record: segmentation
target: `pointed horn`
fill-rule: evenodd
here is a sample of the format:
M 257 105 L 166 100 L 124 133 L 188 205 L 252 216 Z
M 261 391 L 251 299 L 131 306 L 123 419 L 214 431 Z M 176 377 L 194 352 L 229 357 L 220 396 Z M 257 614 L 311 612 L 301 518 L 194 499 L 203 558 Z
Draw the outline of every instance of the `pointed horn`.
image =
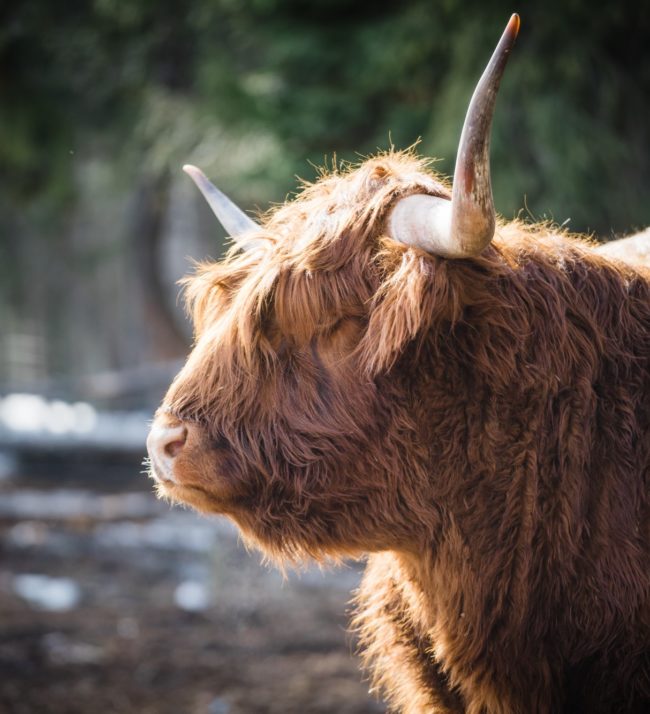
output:
M 477 255 L 492 241 L 495 227 L 495 214 L 491 183 L 489 153 L 491 128 L 497 93 L 502 76 L 520 27 L 520 20 L 518 14 L 513 14 L 473 94 L 462 131 L 456 163 L 452 196 L 453 210 L 451 224 L 452 235 L 459 246 L 459 252 L 464 255 Z
M 238 236 L 255 231 L 259 231 L 259 226 L 224 194 L 214 186 L 200 169 L 192 165 L 183 165 L 183 171 L 188 174 L 204 196 L 215 215 L 226 231 L 244 250 L 248 250 L 257 245 L 256 240 L 242 241 Z
M 496 98 L 502 75 L 519 30 L 520 20 L 518 14 L 513 14 L 472 96 L 463 127 L 457 156 L 451 202 L 443 198 L 425 195 L 414 195 L 406 197 L 397 202 L 389 217 L 388 232 L 395 240 L 422 248 L 433 254 L 451 258 L 467 257 L 481 253 L 492 240 L 495 228 L 495 213 L 491 186 L 489 156 L 490 134 Z

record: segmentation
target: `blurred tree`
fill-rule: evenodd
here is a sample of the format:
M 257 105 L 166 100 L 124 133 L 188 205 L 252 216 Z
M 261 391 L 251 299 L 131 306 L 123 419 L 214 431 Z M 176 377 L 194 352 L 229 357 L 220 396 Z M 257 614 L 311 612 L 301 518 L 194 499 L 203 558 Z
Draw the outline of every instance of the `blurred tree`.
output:
M 122 148 L 130 153 L 121 157 L 132 169 L 148 165 L 142 158 L 157 147 L 130 143 L 134 127 L 151 108 L 151 91 L 175 94 L 200 116 L 238 136 L 256 132 L 274 137 L 289 169 L 313 175 L 306 162 L 320 163 L 335 151 L 349 158 L 389 145 L 406 146 L 422 135 L 424 152 L 443 158 L 442 169 L 451 172 L 462 118 L 473 87 L 509 14 L 501 2 L 408 0 L 402 3 L 377 0 L 373 4 L 340 0 L 189 0 L 181 6 L 168 0 L 75 0 L 59 6 L 44 1 L 7 5 L 0 12 L 0 165 L 4 174 L 2 191 L 32 199 L 44 190 L 58 203 L 70 198 L 74 151 L 88 141 L 112 156 Z M 621 230 L 650 221 L 642 188 L 650 184 L 650 128 L 646 118 L 650 92 L 650 55 L 645 51 L 650 22 L 646 4 L 627 0 L 594 10 L 586 1 L 568 0 L 553 9 L 546 3 L 531 3 L 524 12 L 521 37 L 504 82 L 494 133 L 495 181 L 503 211 L 510 214 L 521 207 L 524 193 L 533 212 L 555 211 L 558 219 L 570 211 L 575 229 Z M 293 180 L 268 166 L 266 171 L 273 184 L 259 183 L 258 201 L 283 192 L 272 188 L 279 179 L 287 189 Z M 157 123 L 173 125 L 179 117 L 170 115 Z M 185 151 L 201 137 L 187 137 Z
M 422 135 L 422 152 L 445 159 L 439 167 L 451 174 L 464 113 L 475 84 L 509 15 L 502 3 L 416 0 L 402 3 L 383 2 L 350 4 L 341 0 L 247 0 L 205 4 L 200 15 L 202 26 L 223 28 L 218 39 L 198 34 L 196 96 L 236 127 L 254 122 L 275 134 L 301 174 L 306 158 L 317 163 L 333 151 L 350 158 L 388 145 L 407 146 Z M 650 30 L 650 13 L 646 4 L 626 1 L 595 10 L 590 3 L 573 0 L 557 4 L 555 13 L 547 2 L 527 5 L 516 53 L 506 75 L 496 118 L 493 145 L 496 202 L 505 215 L 512 215 L 526 203 L 536 217 L 569 218 L 574 230 L 596 230 L 606 235 L 650 222 L 650 208 L 645 194 L 650 184 L 650 124 L 646 121 L 650 91 L 650 56 L 645 49 Z

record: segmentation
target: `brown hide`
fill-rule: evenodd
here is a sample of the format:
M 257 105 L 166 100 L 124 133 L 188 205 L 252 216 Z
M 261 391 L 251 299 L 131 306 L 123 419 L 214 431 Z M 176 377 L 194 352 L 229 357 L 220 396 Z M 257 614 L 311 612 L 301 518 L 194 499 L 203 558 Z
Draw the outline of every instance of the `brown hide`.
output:
M 175 480 L 160 482 L 161 494 L 234 519 L 248 540 L 279 562 L 370 553 L 367 571 L 356 600 L 356 625 L 373 678 L 394 709 L 404 712 L 528 713 L 649 711 L 650 703 L 650 530 L 648 488 L 650 473 L 650 272 L 599 254 L 591 244 L 545 225 L 499 223 L 494 241 L 478 258 L 447 261 L 387 239 L 383 221 L 396 198 L 413 193 L 447 194 L 447 187 L 411 154 L 392 153 L 369 160 L 356 169 L 328 175 L 264 217 L 258 236 L 266 247 L 248 254 L 234 251 L 222 262 L 203 265 L 187 282 L 188 305 L 196 328 L 196 347 L 167 394 L 157 421 L 188 426 L 188 438 L 175 458 Z

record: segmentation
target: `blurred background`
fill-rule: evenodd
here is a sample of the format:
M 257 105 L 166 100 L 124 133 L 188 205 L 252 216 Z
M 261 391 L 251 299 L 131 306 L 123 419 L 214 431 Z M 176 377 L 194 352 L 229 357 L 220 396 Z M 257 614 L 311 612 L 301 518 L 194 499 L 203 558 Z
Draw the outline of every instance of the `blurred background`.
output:
M 494 0 L 406 0 L 402 2 L 325 0 L 70 0 L 64 3 L 27 0 L 0 5 L 0 666 L 0 712 L 238 713 L 243 712 L 381 712 L 384 707 L 368 694 L 345 629 L 347 595 L 359 580 L 359 565 L 325 574 L 312 570 L 285 581 L 242 550 L 230 525 L 156 503 L 141 467 L 148 420 L 192 342 L 175 283 L 197 259 L 219 258 L 225 236 L 179 166 L 197 163 L 246 210 L 282 201 L 333 159 L 354 161 L 391 145 L 404 149 L 420 138 L 419 152 L 440 159 L 435 167 L 449 175 L 469 96 L 512 10 L 522 13 L 522 31 L 502 85 L 491 144 L 496 209 L 504 216 L 557 222 L 606 240 L 650 225 L 650 2 L 626 0 L 597 7 L 585 0 L 531 2 L 520 8 Z

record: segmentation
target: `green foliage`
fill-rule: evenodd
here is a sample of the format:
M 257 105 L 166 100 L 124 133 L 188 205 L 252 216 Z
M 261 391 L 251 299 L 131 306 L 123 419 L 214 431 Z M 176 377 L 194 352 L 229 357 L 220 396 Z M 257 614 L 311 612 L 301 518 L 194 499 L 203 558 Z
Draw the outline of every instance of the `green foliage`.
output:
M 354 3 L 341 0 L 156 0 L 75 0 L 59 3 L 38 1 L 7 4 L 0 14 L 0 164 L 4 175 L 0 193 L 16 201 L 43 200 L 60 211 L 75 194 L 72 176 L 78 154 L 100 154 L 118 167 L 118 176 L 132 181 L 139 171 L 175 170 L 186 157 L 207 166 L 227 165 L 227 188 L 261 206 L 295 187 L 294 172 L 311 179 L 315 173 L 308 162 L 320 164 L 335 152 L 348 160 L 393 144 L 403 148 L 423 136 L 422 152 L 442 158 L 440 169 L 451 173 L 464 112 L 475 83 L 510 13 L 502 2 L 457 0 Z M 578 230 L 621 231 L 650 223 L 650 123 L 647 119 L 650 96 L 650 55 L 646 49 L 650 17 L 643 4 L 629 0 L 600 7 L 578 0 L 532 3 L 522 10 L 522 32 L 503 83 L 494 126 L 493 173 L 498 209 L 510 217 L 526 204 L 535 218 L 551 217 Z M 265 147 L 251 156 L 245 144 Z M 203 141 L 214 126 L 213 141 Z

